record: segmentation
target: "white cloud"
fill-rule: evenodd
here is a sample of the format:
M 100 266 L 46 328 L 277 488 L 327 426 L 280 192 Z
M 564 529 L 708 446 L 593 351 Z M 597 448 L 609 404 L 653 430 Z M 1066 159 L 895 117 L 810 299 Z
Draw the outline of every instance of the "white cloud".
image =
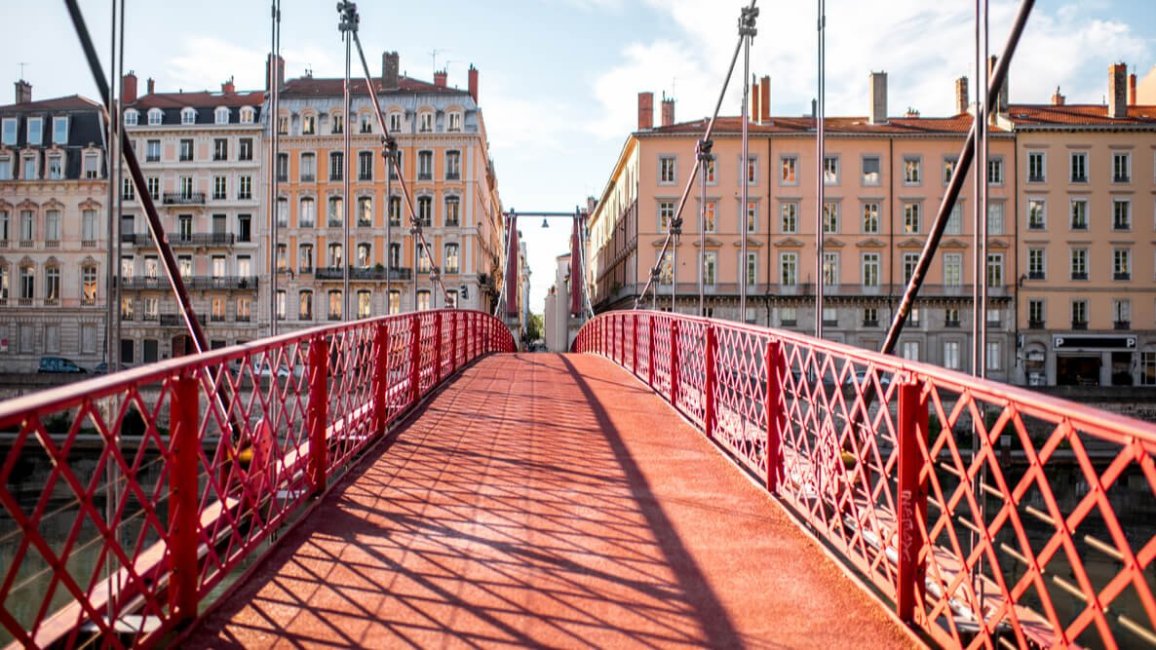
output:
M 182 38 L 179 53 L 168 60 L 165 69 L 167 77 L 158 80 L 158 87 L 165 91 L 180 89 L 189 90 L 218 90 L 221 83 L 233 77 L 238 89 L 263 89 L 265 84 L 264 74 L 267 51 L 263 49 L 242 47 L 212 36 L 193 35 Z M 282 50 L 287 78 L 302 76 L 308 68 L 316 76 L 343 76 L 345 63 L 339 59 L 340 49 L 324 48 L 307 44 L 302 47 L 289 47 Z M 356 66 L 352 72 L 359 78 L 361 74 Z M 377 74 L 371 63 L 371 73 Z

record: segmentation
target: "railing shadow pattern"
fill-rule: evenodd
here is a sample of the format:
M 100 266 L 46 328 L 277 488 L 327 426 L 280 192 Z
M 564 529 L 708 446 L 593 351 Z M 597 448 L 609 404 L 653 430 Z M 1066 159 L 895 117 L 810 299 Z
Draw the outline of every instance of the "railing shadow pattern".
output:
M 505 325 L 483 313 L 445 310 L 370 319 L 320 328 L 157 364 L 0 403 L 0 435 L 6 448 L 0 477 L 0 641 L 33 647 L 154 644 L 194 617 L 221 585 L 254 560 L 277 533 L 396 420 L 448 377 L 478 356 L 515 349 Z
M 656 390 L 772 492 L 850 566 L 892 602 L 900 618 L 943 645 L 970 647 L 1117 647 L 1156 643 L 1156 426 L 1021 389 L 789 332 L 648 311 L 606 313 L 585 324 L 576 339 L 574 350 L 607 356 Z

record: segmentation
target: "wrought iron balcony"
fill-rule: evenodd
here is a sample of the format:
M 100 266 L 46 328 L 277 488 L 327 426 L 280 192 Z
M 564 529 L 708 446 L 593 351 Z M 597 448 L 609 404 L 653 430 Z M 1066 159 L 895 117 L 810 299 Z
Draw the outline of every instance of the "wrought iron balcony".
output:
M 185 192 L 169 193 L 165 192 L 162 196 L 163 205 L 203 205 L 206 201 L 204 192 Z
M 170 246 L 177 247 L 231 246 L 236 243 L 236 235 L 232 233 L 177 233 L 169 232 L 168 237 Z M 123 243 L 135 246 L 153 246 L 152 237 L 150 233 L 122 233 L 121 238 Z
M 385 281 L 387 277 L 387 270 L 383 267 L 362 268 L 352 267 L 349 270 L 349 276 L 351 280 L 362 281 Z M 314 274 L 317 279 L 324 280 L 344 280 L 344 275 L 341 267 L 322 267 L 316 269 Z M 405 281 L 412 279 L 412 269 L 402 267 L 393 267 L 388 270 L 388 280 Z

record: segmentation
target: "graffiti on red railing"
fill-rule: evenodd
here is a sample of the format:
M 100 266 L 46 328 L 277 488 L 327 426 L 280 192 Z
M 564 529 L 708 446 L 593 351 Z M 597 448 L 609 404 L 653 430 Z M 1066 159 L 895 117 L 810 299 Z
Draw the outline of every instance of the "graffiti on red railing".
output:
M 515 350 L 508 328 L 484 313 L 444 310 L 379 318 L 320 328 L 161 363 L 0 403 L 0 443 L 5 447 L 0 482 L 0 641 L 28 647 L 153 644 L 198 614 L 210 596 L 319 493 L 439 383 L 482 354 Z
M 765 485 L 807 526 L 818 533 L 856 571 L 892 600 L 899 617 L 945 646 L 980 647 L 1129 646 L 1156 645 L 1156 426 L 1026 390 L 795 333 L 651 311 L 605 313 L 583 325 L 574 350 L 606 356 L 646 382 Z

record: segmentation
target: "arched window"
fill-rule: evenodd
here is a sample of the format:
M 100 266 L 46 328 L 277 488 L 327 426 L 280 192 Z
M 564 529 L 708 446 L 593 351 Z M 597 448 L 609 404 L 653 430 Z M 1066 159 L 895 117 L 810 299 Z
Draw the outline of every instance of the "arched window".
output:
M 252 124 L 255 120 L 255 109 L 252 107 L 246 106 L 241 108 L 240 113 L 240 122 L 244 124 Z
M 129 109 L 125 111 L 124 118 L 124 124 L 127 126 L 134 126 L 138 125 L 139 121 L 139 112 L 135 109 Z
M 161 125 L 163 120 L 163 111 L 158 108 L 153 108 L 148 111 L 148 123 L 150 126 Z
M 218 107 L 215 111 L 214 115 L 215 119 L 215 124 L 228 124 L 230 120 L 230 110 L 226 107 Z
M 196 123 L 196 109 L 189 107 L 181 109 L 181 125 L 190 125 Z

